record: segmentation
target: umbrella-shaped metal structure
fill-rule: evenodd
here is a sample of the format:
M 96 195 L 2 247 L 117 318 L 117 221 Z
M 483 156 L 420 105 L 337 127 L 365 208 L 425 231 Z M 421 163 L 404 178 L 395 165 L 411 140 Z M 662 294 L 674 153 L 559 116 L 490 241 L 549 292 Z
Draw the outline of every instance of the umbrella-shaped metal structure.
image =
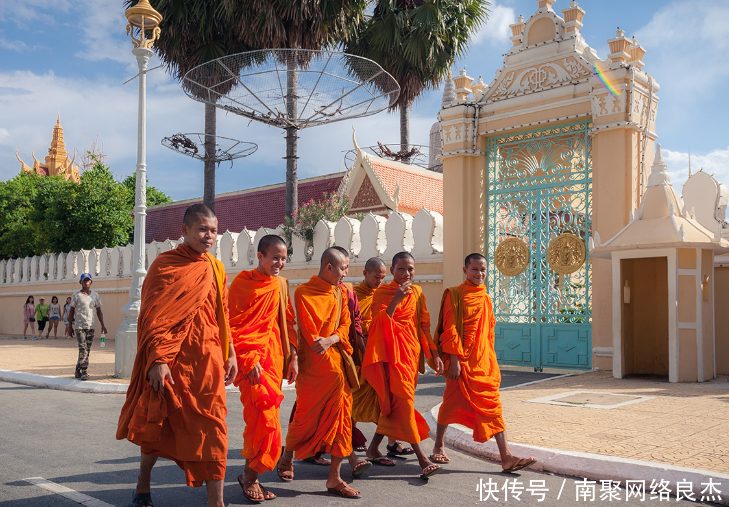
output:
M 189 71 L 183 78 L 183 89 L 194 100 L 211 104 L 244 117 L 286 130 L 287 146 L 287 215 L 291 214 L 297 205 L 296 174 L 297 130 L 344 120 L 373 115 L 390 107 L 397 99 L 400 89 L 395 79 L 372 60 L 339 52 L 293 49 L 270 49 L 230 55 L 208 62 Z
M 405 151 L 401 150 L 401 144 L 383 144 L 379 142 L 376 146 L 361 147 L 362 150 L 380 157 L 411 165 L 417 166 L 424 169 L 429 169 L 427 154 L 429 146 L 409 144 L 410 149 Z M 344 150 L 344 163 L 347 170 L 349 170 L 356 159 L 357 154 L 354 148 L 349 150 Z
M 210 137 L 203 133 L 178 133 L 162 139 L 161 144 L 181 154 L 204 161 L 211 161 L 218 163 L 225 161 L 230 161 L 232 166 L 233 160 L 251 155 L 257 150 L 258 145 L 254 143 L 237 140 L 219 136 Z M 214 145 L 213 149 L 206 149 L 206 136 Z

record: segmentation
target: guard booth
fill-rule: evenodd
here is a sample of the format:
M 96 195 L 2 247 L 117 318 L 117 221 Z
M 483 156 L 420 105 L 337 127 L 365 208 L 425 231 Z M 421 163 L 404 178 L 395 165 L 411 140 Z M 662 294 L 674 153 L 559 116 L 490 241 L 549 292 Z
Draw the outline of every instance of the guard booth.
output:
M 554 0 L 537 0 L 537 11 L 525 21 L 522 17 L 511 27 L 513 47 L 505 54 L 504 63 L 487 86 L 480 77 L 476 82 L 463 71 L 454 79 L 455 99 L 446 101 L 439 113 L 444 192 L 444 287 L 453 286 L 463 282 L 462 265 L 465 256 L 476 251 L 486 255 L 489 266 L 487 285 L 494 302 L 497 323 L 495 347 L 499 363 L 540 368 L 611 369 L 613 356 L 612 264 L 609 260 L 591 257 L 587 245 L 595 229 L 607 237 L 615 234 L 628 224 L 631 211 L 638 207 L 646 182 L 644 176 L 653 159 L 658 84 L 643 69 L 644 48 L 618 30 L 615 37 L 607 41 L 610 55 L 603 61 L 580 34 L 585 11 L 574 1 L 558 15 L 553 9 Z
M 714 255 L 729 252 L 729 242 L 722 238 L 722 225 L 711 231 L 699 223 L 683 202 L 671 184 L 659 146 L 641 205 L 627 226 L 602 246 L 596 233 L 591 256 L 611 259 L 613 268 L 613 377 L 620 378 L 631 374 L 666 376 L 670 382 L 702 382 L 716 377 L 714 311 Z

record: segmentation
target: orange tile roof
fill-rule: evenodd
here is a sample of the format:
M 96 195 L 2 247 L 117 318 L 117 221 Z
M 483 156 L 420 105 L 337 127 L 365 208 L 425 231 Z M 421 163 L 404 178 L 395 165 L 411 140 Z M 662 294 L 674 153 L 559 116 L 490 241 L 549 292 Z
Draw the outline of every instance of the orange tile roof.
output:
M 443 214 L 443 183 L 442 174 L 418 168 L 413 168 L 397 163 L 392 163 L 380 158 L 370 157 L 369 161 L 390 195 L 394 197 L 396 185 L 400 186 L 399 201 L 399 207 L 412 210 L 419 210 L 424 207 L 432 211 Z

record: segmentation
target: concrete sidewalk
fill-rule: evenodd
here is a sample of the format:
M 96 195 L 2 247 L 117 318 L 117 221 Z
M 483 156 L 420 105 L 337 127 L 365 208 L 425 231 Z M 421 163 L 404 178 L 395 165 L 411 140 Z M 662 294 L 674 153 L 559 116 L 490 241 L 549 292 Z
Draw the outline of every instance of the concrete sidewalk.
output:
M 537 470 L 596 480 L 616 480 L 625 484 L 625 480 L 646 480 L 646 488 L 651 482 L 665 480 L 674 493 L 679 482 L 690 482 L 698 498 L 711 478 L 721 492 L 714 501 L 729 506 L 729 384 L 725 376 L 706 383 L 673 384 L 657 379 L 614 379 L 610 372 L 595 371 L 546 381 L 501 391 L 501 396 L 508 437 L 513 453 L 535 456 L 539 461 Z M 500 460 L 494 440 L 484 443 L 473 442 L 471 430 L 454 424 L 445 435 L 448 445 L 488 459 Z M 439 406 L 425 414 L 429 424 L 435 430 Z

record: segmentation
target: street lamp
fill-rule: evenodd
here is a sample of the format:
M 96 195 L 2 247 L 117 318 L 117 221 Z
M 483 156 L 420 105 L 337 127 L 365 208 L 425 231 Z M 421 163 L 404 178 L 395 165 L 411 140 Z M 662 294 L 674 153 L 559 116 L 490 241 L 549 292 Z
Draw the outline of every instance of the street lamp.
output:
M 135 198 L 134 217 L 133 264 L 130 300 L 122 309 L 123 321 L 115 336 L 115 377 L 130 377 L 137 349 L 137 321 L 140 309 L 142 284 L 146 275 L 145 262 L 146 196 L 146 73 L 149 60 L 153 53 L 151 47 L 160 35 L 159 25 L 163 17 L 149 4 L 148 0 L 140 0 L 137 4 L 126 10 L 125 15 L 128 21 L 126 32 L 132 40 L 134 48 L 132 52 L 137 60 L 139 71 L 138 132 Z M 151 31 L 151 37 L 147 38 L 147 31 Z

